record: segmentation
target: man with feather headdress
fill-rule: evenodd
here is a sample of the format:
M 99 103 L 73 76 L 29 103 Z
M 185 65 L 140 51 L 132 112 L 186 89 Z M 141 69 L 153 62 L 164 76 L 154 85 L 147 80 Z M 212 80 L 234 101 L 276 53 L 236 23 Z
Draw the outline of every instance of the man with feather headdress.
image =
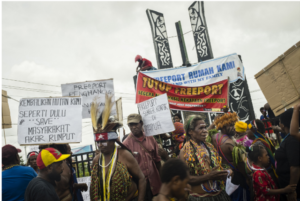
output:
M 145 178 L 136 160 L 130 152 L 118 139 L 118 135 L 115 131 L 123 125 L 113 117 L 110 117 L 111 108 L 114 104 L 109 96 L 106 93 L 105 108 L 98 119 L 98 111 L 99 105 L 95 100 L 91 106 L 91 115 L 94 132 L 94 138 L 100 150 L 100 153 L 96 155 L 93 161 L 92 167 L 90 191 L 90 199 L 96 201 L 100 200 L 103 201 L 120 201 L 131 200 L 136 197 L 138 201 L 144 200 L 146 184 Z M 118 143 L 121 147 L 117 147 L 114 143 Z

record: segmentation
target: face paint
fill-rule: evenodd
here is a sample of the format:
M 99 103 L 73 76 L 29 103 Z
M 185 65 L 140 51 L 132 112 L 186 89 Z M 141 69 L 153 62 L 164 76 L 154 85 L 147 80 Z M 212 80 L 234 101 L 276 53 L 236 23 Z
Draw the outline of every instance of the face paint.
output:
M 101 146 L 107 146 L 107 142 L 100 143 L 103 145 Z

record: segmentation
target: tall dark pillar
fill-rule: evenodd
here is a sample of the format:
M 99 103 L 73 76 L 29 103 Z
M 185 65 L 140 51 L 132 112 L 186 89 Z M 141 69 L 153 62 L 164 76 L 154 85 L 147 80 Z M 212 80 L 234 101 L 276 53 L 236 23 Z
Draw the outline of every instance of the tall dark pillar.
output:
M 175 23 L 177 34 L 178 39 L 181 52 L 181 54 L 183 62 L 182 66 L 191 66 L 191 65 L 189 61 L 187 52 L 184 38 L 181 25 L 181 22 L 180 21 Z

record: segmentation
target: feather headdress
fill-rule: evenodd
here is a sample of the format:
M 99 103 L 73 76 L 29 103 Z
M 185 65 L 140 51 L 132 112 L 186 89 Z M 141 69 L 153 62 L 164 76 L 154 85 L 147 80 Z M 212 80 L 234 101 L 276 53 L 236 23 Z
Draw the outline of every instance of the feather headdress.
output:
M 238 121 L 238 117 L 237 113 L 233 112 L 235 113 L 225 113 L 224 115 L 217 117 L 214 121 L 214 123 L 217 129 L 220 129 L 228 125 L 234 124 Z
M 122 126 L 122 123 L 118 121 L 116 117 L 112 116 L 111 117 L 111 112 L 112 108 L 115 103 L 112 99 L 113 96 L 109 96 L 106 92 L 105 99 L 105 105 L 103 110 L 101 114 L 99 116 L 99 105 L 100 105 L 97 101 L 97 99 L 94 99 L 91 105 L 91 116 L 93 128 L 95 136 L 95 141 L 104 140 L 117 139 L 117 137 L 116 130 Z

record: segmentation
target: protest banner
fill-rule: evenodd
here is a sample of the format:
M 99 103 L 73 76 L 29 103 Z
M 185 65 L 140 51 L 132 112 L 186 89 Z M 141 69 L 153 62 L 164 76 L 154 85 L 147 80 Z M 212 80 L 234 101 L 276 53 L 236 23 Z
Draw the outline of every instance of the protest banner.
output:
M 33 145 L 35 146 L 29 146 L 27 147 L 29 151 L 28 152 L 28 153 L 34 151 L 39 153 L 39 146 L 37 145 Z
M 170 111 L 168 99 L 167 94 L 164 94 L 157 97 L 155 97 L 145 101 L 138 104 L 138 108 L 143 120 L 144 130 L 146 134 L 146 136 L 151 136 L 164 133 L 173 131 L 175 130 Z
M 244 67 L 240 59 L 236 53 L 229 55 L 201 62 L 197 65 L 194 65 L 190 67 L 173 68 L 161 70 L 151 71 L 143 71 L 144 74 L 150 77 L 165 83 L 176 85 L 185 86 L 204 86 L 209 84 L 218 82 L 225 79 L 229 78 L 229 82 L 232 83 L 239 79 L 244 80 L 245 76 L 244 75 Z
M 98 102 L 100 103 L 99 112 L 100 114 L 104 108 L 105 102 L 105 96 L 106 92 L 109 95 L 113 95 L 112 101 L 114 101 L 114 92 L 113 79 L 106 79 L 108 80 L 86 81 L 88 82 L 73 83 L 63 84 L 61 85 L 62 91 L 62 95 L 65 96 L 81 96 L 82 98 L 82 117 L 83 119 L 87 118 L 91 118 L 90 113 L 90 106 L 96 96 Z M 114 105 L 112 109 L 111 115 L 117 114 L 116 113 L 116 106 Z
M 92 145 L 87 145 L 85 146 L 78 147 L 76 148 L 72 148 L 71 151 L 73 155 L 79 154 L 81 153 L 92 152 L 93 150 Z
M 136 103 L 139 103 L 149 99 L 160 95 L 166 93 L 168 97 L 170 108 L 176 110 L 196 111 L 209 112 L 220 112 L 222 107 L 228 104 L 228 80 L 223 80 L 216 83 L 210 84 L 205 86 L 191 87 L 179 86 L 165 83 L 154 79 L 149 77 L 142 73 L 139 73 L 137 82 L 136 99 Z
M 83 177 L 77 178 L 78 185 L 80 183 L 86 183 L 88 187 L 88 190 L 86 191 L 82 191 L 81 193 L 84 201 L 90 201 L 90 188 L 91 178 L 90 176 L 88 177 Z
M 53 98 L 24 98 L 20 100 L 19 108 L 18 129 L 18 141 L 20 145 L 35 145 L 55 143 L 72 143 L 81 142 L 82 132 L 82 101 L 81 97 L 57 97 Z

